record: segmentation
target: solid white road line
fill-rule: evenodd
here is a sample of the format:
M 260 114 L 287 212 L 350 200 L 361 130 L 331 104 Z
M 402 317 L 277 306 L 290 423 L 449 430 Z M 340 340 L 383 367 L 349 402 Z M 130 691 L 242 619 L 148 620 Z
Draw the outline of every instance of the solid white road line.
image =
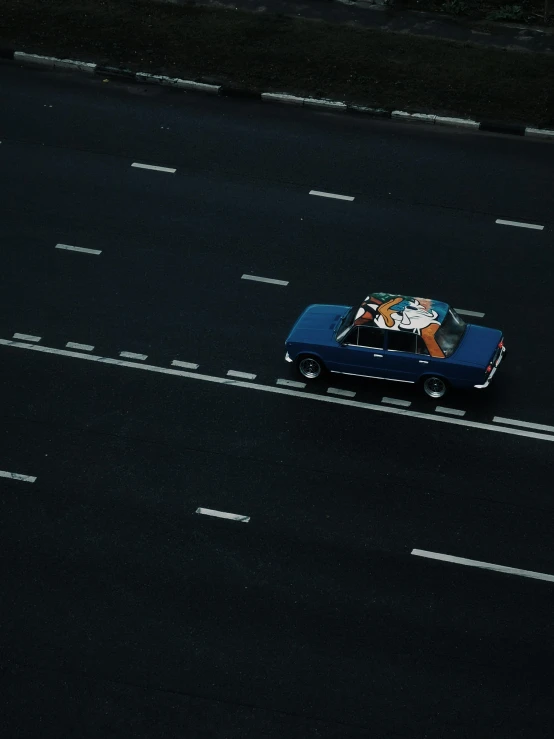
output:
M 207 515 L 217 517 L 234 520 L 241 522 L 249 522 L 250 518 L 249 516 L 245 516 L 229 513 L 219 511 L 211 509 L 203 508 L 199 507 L 196 511 L 197 514 Z
M 455 308 L 455 310 L 458 314 L 481 318 L 482 318 L 486 315 L 484 313 L 467 310 L 463 310 L 461 309 Z
M 486 569 L 507 574 L 515 575 L 552 582 L 554 582 L 554 575 L 545 574 L 532 571 L 525 570 L 468 559 L 417 549 L 412 549 L 411 554 L 417 556 L 474 567 Z
M 554 442 L 554 435 L 467 420 L 391 407 L 312 393 L 291 389 L 258 384 L 252 382 L 237 380 L 231 383 L 227 378 L 145 364 L 81 353 L 50 347 L 4 339 L 0 339 L 0 345 L 42 353 L 74 358 L 103 364 L 137 369 L 161 374 L 170 375 L 236 388 L 243 388 L 281 395 L 285 395 L 311 401 L 328 403 L 371 411 L 420 419 L 432 422 L 454 425 L 510 435 Z
M 118 353 L 120 357 L 137 360 L 141 360 L 142 361 L 147 359 L 147 355 L 134 353 L 132 352 L 122 351 Z
M 18 340 L 34 342 L 39 342 L 41 339 L 41 337 L 30 335 L 18 333 L 14 333 L 13 336 L 14 339 Z
M 543 230 L 544 226 L 540 225 L 521 222 L 510 221 L 508 220 L 497 219 L 495 224 L 526 228 L 537 230 Z
M 34 476 L 30 476 L 4 471 L 0 471 L 0 477 L 21 481 L 29 482 L 31 483 L 35 482 L 37 478 Z
M 355 397 L 356 393 L 355 392 L 346 390 L 329 387 L 328 389 L 327 387 L 327 393 L 328 393 L 340 396 L 349 397 Z
M 58 244 L 54 247 L 57 249 L 67 250 L 72 251 L 86 253 L 90 254 L 99 255 L 102 253 L 101 250 L 98 250 L 80 247 L 72 246 L 64 244 Z
M 306 387 L 305 383 L 284 379 L 280 378 L 276 380 L 276 384 L 282 386 L 291 387 L 295 388 L 302 389 Z
M 466 412 L 462 410 L 455 409 L 439 406 L 438 405 L 435 409 L 436 412 L 441 413 L 462 417 L 464 416 Z
M 256 374 L 252 374 L 238 371 L 230 370 L 227 372 L 227 376 L 239 378 L 247 380 L 252 380 L 256 379 Z
M 150 165 L 135 162 L 131 165 L 132 167 L 141 168 L 158 171 L 172 173 L 176 172 L 176 168 L 172 168 Z
M 190 369 L 194 370 L 198 369 L 199 365 L 198 364 L 186 362 L 178 360 L 174 360 L 171 362 L 172 366 L 176 366 L 181 367 L 185 369 Z
M 398 406 L 407 407 L 411 406 L 411 401 L 406 401 L 406 400 L 383 397 L 381 401 L 382 403 L 386 403 Z
M 349 201 L 353 201 L 355 197 L 331 193 L 320 191 L 312 190 L 308 193 L 311 195 L 336 199 Z
M 272 284 L 286 286 L 290 283 L 287 281 L 279 280 L 275 279 L 260 277 L 251 275 L 243 274 L 241 279 L 254 281 Z
M 79 343 L 71 342 L 67 342 L 66 345 L 67 348 L 83 351 L 91 351 L 94 349 L 94 345 L 88 345 Z
M 554 433 L 554 426 L 520 421 L 496 416 L 493 418 L 493 422 L 496 423 L 511 425 L 543 431 L 548 431 Z

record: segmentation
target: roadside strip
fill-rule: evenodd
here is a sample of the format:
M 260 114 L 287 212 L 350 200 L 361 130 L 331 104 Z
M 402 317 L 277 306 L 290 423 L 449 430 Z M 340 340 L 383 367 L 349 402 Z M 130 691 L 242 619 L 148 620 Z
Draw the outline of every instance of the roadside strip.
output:
M 88 354 L 10 340 L 0 339 L 0 346 L 4 346 L 100 363 L 142 370 L 167 375 L 172 375 L 217 384 L 226 385 L 320 402 L 346 406 L 382 413 L 397 415 L 487 431 L 528 438 L 554 442 L 554 434 L 547 434 L 457 418 L 358 401 L 286 388 L 281 385 L 277 386 L 262 385 L 249 381 L 244 381 L 151 365 Z
M 86 62 L 37 54 L 0 47 L 0 58 L 33 67 L 41 67 L 51 70 L 72 71 L 102 76 L 107 83 L 111 79 L 123 79 L 127 82 L 155 84 L 174 89 L 180 89 L 186 92 L 209 93 L 224 97 L 228 96 L 292 106 L 299 106 L 336 112 L 349 113 L 418 124 L 428 124 L 440 127 L 452 127 L 462 129 L 522 136 L 554 141 L 554 129 L 543 128 L 486 120 L 477 121 L 461 116 L 440 116 L 432 112 L 418 113 L 403 110 L 365 105 L 326 98 L 303 97 L 290 91 L 270 92 L 259 88 L 266 85 L 252 81 L 241 87 L 218 84 L 209 84 L 196 80 L 184 79 L 157 74 L 104 65 L 92 62 Z M 386 41 L 380 52 L 376 48 L 373 53 L 374 59 L 383 56 L 382 64 L 386 62 L 385 58 L 386 54 L 392 54 L 394 59 L 399 59 L 392 48 L 396 43 L 395 34 L 386 34 Z M 380 96 L 398 99 L 399 92 L 387 75 L 381 86 Z M 530 118 L 537 115 L 531 102 L 527 103 L 530 113 L 509 111 L 508 116 L 520 118 Z M 171 173 L 177 171 L 173 168 L 135 163 L 131 166 Z M 357 49 L 361 60 L 368 58 L 367 43 L 362 45 Z M 527 80 L 539 77 L 540 67 L 528 70 Z M 457 63 L 452 62 L 452 69 L 458 73 L 464 69 L 463 58 Z M 548 84 L 545 80 L 538 83 L 536 98 L 542 97 L 543 88 Z M 259 48 L 249 50 L 254 53 L 252 60 L 259 64 L 261 58 Z M 200 74 L 213 78 L 216 70 L 205 68 Z M 495 79 L 511 76 L 506 72 L 502 74 L 503 67 L 499 67 Z M 420 88 L 426 93 L 420 92 L 425 100 L 432 84 Z M 247 62 L 238 74 L 244 76 L 245 68 L 252 69 L 252 64 Z M 410 75 L 410 54 L 403 62 Z M 321 41 L 313 48 L 326 49 L 328 44 Z M 358 68 L 355 60 L 350 55 L 349 63 L 354 69 Z M 423 40 L 411 38 L 410 45 L 419 44 Z M 432 107 L 433 103 L 422 102 L 422 107 Z M 329 42 L 340 32 L 335 28 Z M 73 14 L 73 9 L 68 1 L 68 14 Z M 420 60 L 421 50 L 412 58 Z M 532 90 L 528 96 L 528 100 L 534 100 Z M 485 49 L 475 53 L 488 55 Z M 297 42 L 301 44 L 302 39 L 293 35 Z M 185 49 L 187 44 L 180 41 L 180 46 Z M 301 81 L 296 80 L 296 85 L 305 86 Z M 164 29 L 163 39 L 167 41 L 167 34 Z M 282 83 L 285 87 L 289 85 L 285 78 Z M 421 80 L 414 79 L 414 84 L 421 84 Z M 346 94 L 352 95 L 351 85 Z M 156 16 L 160 16 L 161 10 L 157 8 Z M 526 66 L 521 55 L 521 66 Z M 497 108 L 493 100 L 492 111 Z M 356 50 L 347 45 L 352 53 Z M 373 31 L 372 39 L 376 39 L 376 35 Z M 99 23 L 97 30 L 102 33 Z M 506 105 L 507 96 L 502 102 Z M 429 68 L 433 68 L 433 64 L 428 64 Z M 478 63 L 475 69 L 481 68 Z M 413 91 L 409 97 L 413 99 Z M 226 72 L 228 77 L 229 71 L 227 67 Z M 312 29 L 313 25 L 305 27 Z M 434 46 L 438 46 L 435 39 Z M 435 99 L 432 94 L 430 100 Z M 466 64 L 468 59 L 464 57 Z M 524 85 L 522 78 L 522 90 Z

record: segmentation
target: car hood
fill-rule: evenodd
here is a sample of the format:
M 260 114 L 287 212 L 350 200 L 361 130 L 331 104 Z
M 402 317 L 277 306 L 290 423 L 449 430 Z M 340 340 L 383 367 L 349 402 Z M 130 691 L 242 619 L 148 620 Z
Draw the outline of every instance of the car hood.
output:
M 340 320 L 350 308 L 350 306 L 319 304 L 314 304 L 307 307 L 297 320 L 288 337 L 286 342 L 305 341 L 311 341 L 316 342 L 320 341 L 326 337 L 331 337 Z
M 459 346 L 450 359 L 456 362 L 482 367 L 485 369 L 490 362 L 502 338 L 502 332 L 496 329 L 478 326 L 474 324 L 469 324 L 466 329 L 465 333 Z

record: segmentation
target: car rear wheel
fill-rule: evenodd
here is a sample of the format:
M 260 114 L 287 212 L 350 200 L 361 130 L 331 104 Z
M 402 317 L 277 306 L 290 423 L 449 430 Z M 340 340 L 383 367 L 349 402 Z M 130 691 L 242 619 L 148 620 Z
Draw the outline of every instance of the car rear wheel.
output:
M 319 358 L 309 355 L 305 355 L 299 358 L 297 366 L 300 373 L 303 377 L 309 380 L 314 380 L 320 377 L 325 370 L 325 368 L 322 362 Z
M 424 391 L 430 398 L 437 399 L 443 397 L 446 393 L 448 388 L 445 380 L 436 376 L 429 376 L 424 379 L 423 386 Z

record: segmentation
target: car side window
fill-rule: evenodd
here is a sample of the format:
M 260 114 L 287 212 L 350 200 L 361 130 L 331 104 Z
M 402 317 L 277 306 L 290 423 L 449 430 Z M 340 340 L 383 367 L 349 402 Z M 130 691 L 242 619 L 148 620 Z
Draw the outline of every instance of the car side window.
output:
M 358 341 L 358 327 L 354 327 L 349 333 L 343 341 L 343 345 L 357 345 Z
M 422 336 L 417 336 L 417 353 L 423 355 L 430 356 L 429 350 L 428 350 L 424 340 Z
M 418 338 L 416 334 L 398 331 L 390 331 L 388 334 L 388 345 L 387 347 L 388 351 L 399 352 L 416 353 L 417 341 Z
M 358 342 L 358 346 L 377 349 L 383 349 L 384 345 L 384 331 L 378 328 L 359 326 Z

